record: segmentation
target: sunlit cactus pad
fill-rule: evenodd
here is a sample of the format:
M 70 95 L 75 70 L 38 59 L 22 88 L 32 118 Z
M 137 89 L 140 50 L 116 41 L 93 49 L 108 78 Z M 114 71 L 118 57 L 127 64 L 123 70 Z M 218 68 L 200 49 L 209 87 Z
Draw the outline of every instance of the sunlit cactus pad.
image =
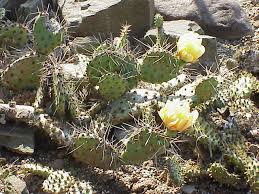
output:
M 2 83 L 9 88 L 15 90 L 30 90 L 35 89 L 39 86 L 40 76 L 40 71 L 42 67 L 42 63 L 44 62 L 45 58 L 40 56 L 34 55 L 30 56 L 23 57 L 13 62 L 10 66 L 5 72 L 2 78 Z

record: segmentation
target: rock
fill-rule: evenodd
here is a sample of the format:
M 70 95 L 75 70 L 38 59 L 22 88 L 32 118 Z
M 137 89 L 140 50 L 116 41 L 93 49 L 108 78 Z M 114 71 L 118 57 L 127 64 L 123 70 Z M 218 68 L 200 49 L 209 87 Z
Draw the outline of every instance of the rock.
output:
M 255 128 L 257 129 L 253 129 L 249 132 L 249 136 L 250 135 L 255 138 L 255 139 L 259 141 L 259 128 Z
M 19 20 L 23 21 L 25 20 L 27 21 L 34 18 L 37 14 L 38 16 L 38 11 L 43 11 L 45 7 L 46 6 L 43 6 L 47 4 L 47 0 L 27 0 L 27 1 L 21 4 L 18 10 Z
M 206 70 L 208 70 L 212 72 L 216 72 L 218 70 L 217 67 L 217 56 L 218 58 L 217 51 L 217 41 L 215 37 L 204 35 L 202 35 L 202 44 L 205 48 L 206 49 L 204 54 L 199 58 L 198 62 L 194 63 L 187 67 L 191 70 L 195 72 L 198 72 L 206 75 Z
M 16 176 L 12 175 L 13 176 L 9 176 L 6 180 L 7 183 L 11 185 L 10 186 L 12 187 L 12 193 L 15 194 L 29 194 L 29 191 L 28 190 L 25 182 Z
M 17 13 L 16 11 L 18 10 L 19 6 L 25 2 L 27 1 L 25 0 L 18 0 L 20 1 L 14 0 L 0 0 L 0 7 L 5 8 L 7 10 L 6 13 L 6 17 L 10 19 L 16 19 L 16 13 Z
M 232 70 L 238 67 L 239 65 L 238 61 L 232 58 L 229 58 L 225 60 L 225 64 L 228 70 Z
M 188 67 L 193 71 L 197 71 L 201 73 L 204 73 L 206 69 L 209 69 L 214 72 L 217 68 L 217 42 L 215 37 L 204 35 L 202 35 L 203 40 L 202 43 L 205 46 L 206 50 L 202 57 L 199 60 L 199 62 L 195 63 Z M 200 34 L 204 34 L 204 33 L 201 27 L 196 23 L 192 21 L 186 20 L 177 20 L 175 21 L 165 21 L 163 25 L 164 32 L 165 36 L 165 39 L 174 46 L 175 46 L 177 41 L 180 36 L 190 31 L 193 31 Z M 155 42 L 156 40 L 156 29 L 150 29 L 146 34 L 144 38 L 145 42 L 149 44 Z
M 194 194 L 196 190 L 196 189 L 194 185 L 184 185 L 181 189 L 183 193 L 184 194 Z
M 180 35 L 181 35 L 190 31 L 196 32 L 196 33 L 200 34 L 204 34 L 204 33 L 201 27 L 195 22 L 188 20 L 177 20 L 173 21 L 164 21 L 163 26 L 163 31 L 166 37 L 170 43 L 175 44 Z M 147 32 L 144 38 L 145 42 L 151 44 L 156 42 L 156 36 L 157 32 L 155 28 L 153 28 L 148 31 Z
M 245 13 L 237 2 L 233 0 L 183 0 L 155 0 L 155 8 L 157 12 L 164 16 L 165 20 L 176 20 L 180 19 L 191 20 L 197 22 L 207 34 L 217 37 L 228 39 L 237 39 L 242 37 L 253 32 L 252 28 L 245 14 Z
M 77 54 L 76 57 L 77 58 L 75 62 L 73 63 L 68 63 L 62 64 L 64 77 L 65 79 L 70 80 L 79 81 L 85 79 L 85 75 L 88 62 L 88 58 L 84 55 L 80 54 Z
M 101 0 L 78 1 L 72 0 L 57 0 L 55 1 L 59 8 L 62 16 L 68 25 L 69 32 L 74 36 L 96 36 L 100 35 L 109 36 L 111 32 L 116 36 L 120 34 L 121 25 L 127 23 L 131 25 L 131 31 L 132 35 L 139 37 L 144 35 L 145 31 L 149 29 L 153 22 L 154 10 L 154 0 Z
M 92 36 L 87 36 L 85 37 L 76 37 L 71 43 L 72 51 L 75 53 L 83 54 L 87 56 L 91 56 L 96 48 L 100 45 L 100 41 L 96 38 Z
M 259 73 L 259 62 L 258 64 L 259 58 L 259 50 L 253 49 L 249 49 L 251 50 L 243 51 L 237 51 L 234 56 L 237 61 L 239 62 L 242 67 L 251 72 L 257 74 Z
M 48 165 L 54 169 L 59 169 L 60 170 L 64 168 L 65 162 L 63 159 L 57 159 L 53 161 Z
M 22 124 L 16 125 L 9 124 L 7 125 L 1 125 L 0 123 L 0 146 L 2 146 L 15 152 L 22 154 L 33 154 L 34 152 L 34 130 L 31 128 L 20 125 Z

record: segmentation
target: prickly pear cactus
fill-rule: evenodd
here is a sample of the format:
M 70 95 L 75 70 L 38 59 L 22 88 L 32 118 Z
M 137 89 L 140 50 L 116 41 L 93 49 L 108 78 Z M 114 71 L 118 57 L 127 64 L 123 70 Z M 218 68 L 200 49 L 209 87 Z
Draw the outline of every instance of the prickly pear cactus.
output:
M 118 38 L 114 40 L 115 42 L 116 49 L 124 49 L 128 44 L 128 36 L 130 25 L 123 25 L 121 30 L 120 37 L 116 37 Z
M 89 63 L 87 68 L 87 72 L 89 79 L 92 84 L 97 84 L 99 81 L 101 76 L 106 73 L 109 72 L 115 72 L 119 70 L 119 64 L 116 63 L 116 56 L 113 56 L 107 53 L 101 53 L 103 54 L 98 54 L 98 55 L 93 57 L 93 58 Z
M 176 185 L 180 186 L 181 185 L 184 183 L 184 177 L 182 171 L 182 166 L 183 166 L 179 160 L 179 157 L 175 156 L 170 157 L 172 158 L 167 158 L 167 163 L 166 163 L 169 173 L 170 177 Z
M 3 47 L 12 48 L 10 47 L 19 48 L 25 46 L 28 41 L 28 36 L 29 36 L 28 32 L 26 28 L 19 24 L 11 24 L 13 25 L 8 25 L 0 28 L 0 45 Z
M 217 98 L 217 100 L 229 106 L 232 112 L 236 112 L 236 110 L 241 109 L 250 109 L 251 105 L 251 102 L 249 98 L 251 96 L 252 92 L 257 92 L 259 87 L 259 83 L 257 79 L 253 75 L 246 73 L 242 73 L 237 77 L 234 75 L 228 78 L 231 82 L 232 83 L 226 83 L 224 82 L 219 84 L 218 89 L 219 87 Z
M 195 91 L 195 104 L 197 104 L 205 102 L 212 99 L 216 94 L 216 88 L 218 84 L 216 78 L 212 77 L 204 80 L 196 86 Z
M 187 181 L 192 181 L 204 174 L 205 174 L 199 165 L 190 160 L 187 160 L 187 161 L 183 159 L 178 155 L 174 155 L 171 157 L 167 157 L 166 160 L 166 165 L 168 169 L 170 177 L 173 180 L 174 184 L 178 185 L 179 186 L 183 184 Z
M 103 112 L 106 118 L 107 117 L 111 119 L 111 123 L 114 125 L 120 124 L 124 122 L 126 122 L 130 120 L 134 117 L 136 118 L 140 116 L 142 112 L 145 108 L 152 107 L 152 105 L 156 103 L 156 100 L 161 98 L 160 94 L 158 92 L 150 90 L 142 89 L 135 89 L 130 91 L 123 96 L 123 98 L 120 98 L 111 102 Z
M 43 181 L 42 187 L 43 191 L 47 193 L 54 194 L 66 193 L 71 194 L 75 193 L 82 194 L 92 194 L 93 191 L 91 187 L 88 182 L 78 180 L 67 172 L 63 170 L 54 171 L 54 170 L 47 167 L 43 167 L 40 165 L 30 164 L 26 164 L 22 166 L 24 170 L 25 170 L 33 174 L 41 176 L 47 179 Z
M 111 52 L 103 51 L 95 56 L 93 58 L 89 63 L 87 67 L 87 74 L 92 85 L 96 85 L 100 87 L 100 93 L 106 100 L 110 100 L 115 99 L 119 97 L 129 90 L 136 86 L 138 81 L 138 75 L 136 67 L 136 63 L 130 57 L 126 56 L 121 56 L 115 52 Z M 110 84 L 115 82 L 119 84 L 112 85 L 112 89 Z
M 231 173 L 229 173 L 227 169 L 219 163 L 213 163 L 208 169 L 209 176 L 216 180 L 216 181 L 220 183 L 229 185 L 234 187 L 240 184 L 241 182 L 241 180 L 239 176 L 235 174 Z
M 41 54 L 46 55 L 53 51 L 53 49 L 54 49 L 61 44 L 63 36 L 63 33 L 61 32 L 61 28 L 57 21 L 56 21 L 52 18 L 53 19 L 49 19 L 48 15 L 40 15 L 36 18 L 33 30 L 34 44 L 35 50 L 36 48 L 37 53 Z
M 248 183 L 250 186 L 251 190 L 255 193 L 259 192 L 259 163 L 257 159 L 253 158 L 251 158 L 249 162 L 246 163 L 245 168 L 246 166 L 245 171 L 245 175 L 247 179 Z
M 163 18 L 160 14 L 156 14 L 154 22 L 157 29 L 157 41 L 155 45 L 146 53 L 141 63 L 140 64 L 140 77 L 142 81 L 153 83 L 160 83 L 168 81 L 174 78 L 178 75 L 180 70 L 184 63 L 184 62 L 179 60 L 171 53 L 167 50 L 168 49 L 163 48 L 162 39 L 163 31 L 162 33 L 163 27 Z
M 112 74 L 107 74 L 103 76 L 99 84 L 99 91 L 102 96 L 103 97 L 107 100 L 113 100 L 118 98 L 124 94 L 126 90 L 127 85 L 126 82 L 120 75 L 114 73 Z
M 86 164 L 87 164 L 101 168 L 105 169 L 110 168 L 116 163 L 116 159 L 112 157 L 111 153 L 111 149 L 107 146 L 103 146 L 98 138 L 92 137 L 89 136 L 83 133 L 76 139 L 75 140 L 74 147 L 74 151 L 72 154 L 75 159 Z
M 52 76 L 52 83 L 53 81 L 52 88 L 52 93 L 53 103 L 52 107 L 54 115 L 60 118 L 64 118 L 66 115 L 66 110 L 67 106 L 66 99 L 66 89 L 65 87 L 63 74 L 60 73 L 59 69 L 53 69 Z
M 216 126 L 208 122 L 201 118 L 198 118 L 197 122 L 196 120 L 196 123 L 190 130 L 186 131 L 186 134 L 191 137 L 196 141 L 201 144 L 205 147 L 209 149 L 210 154 L 211 158 L 213 155 L 213 151 L 217 149 L 221 146 L 220 137 L 221 136 L 217 133 L 217 129 Z
M 134 134 L 130 136 L 126 144 L 126 148 L 124 152 L 122 153 L 121 158 L 127 163 L 134 164 L 138 164 L 152 158 L 156 155 L 163 153 L 164 149 L 164 147 L 168 145 L 167 144 L 166 140 L 154 132 L 148 132 L 150 131 L 146 129 L 142 131 L 141 130 L 138 134 Z
M 178 75 L 182 65 L 181 61 L 177 60 L 171 53 L 161 48 L 156 49 L 156 48 L 151 50 L 147 53 L 143 59 L 142 63 L 140 65 L 140 77 L 142 81 L 153 83 L 160 83 L 168 81 L 174 78 Z
M 31 90 L 35 89 L 39 86 L 40 78 L 40 71 L 42 67 L 42 63 L 45 61 L 45 57 L 36 55 L 31 55 L 33 56 L 29 56 L 23 57 L 13 62 L 10 66 L 4 73 L 2 79 L 2 84 L 5 86 L 14 90 Z
M 259 167 L 258 169 L 259 164 L 257 159 L 249 156 L 246 152 L 246 147 L 244 143 L 228 143 L 224 151 L 225 159 L 226 163 L 229 165 L 234 165 L 236 169 L 237 169 L 243 173 L 251 189 L 254 193 L 258 193 L 259 191 Z

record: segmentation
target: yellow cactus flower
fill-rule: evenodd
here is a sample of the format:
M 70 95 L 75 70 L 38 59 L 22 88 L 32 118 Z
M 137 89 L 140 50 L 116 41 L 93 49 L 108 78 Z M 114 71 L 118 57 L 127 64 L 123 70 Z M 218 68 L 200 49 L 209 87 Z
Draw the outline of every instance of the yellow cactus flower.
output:
M 189 63 L 194 62 L 203 55 L 205 51 L 205 47 L 202 44 L 202 39 L 199 35 L 199 34 L 192 32 L 191 32 L 181 35 L 177 43 L 177 54 L 181 60 L 182 60 Z
M 182 132 L 183 131 L 194 124 L 197 119 L 199 114 L 197 110 L 190 112 L 190 105 L 188 101 L 182 101 L 178 99 L 171 101 L 167 101 L 167 102 L 163 108 L 158 112 L 164 124 L 169 130 Z

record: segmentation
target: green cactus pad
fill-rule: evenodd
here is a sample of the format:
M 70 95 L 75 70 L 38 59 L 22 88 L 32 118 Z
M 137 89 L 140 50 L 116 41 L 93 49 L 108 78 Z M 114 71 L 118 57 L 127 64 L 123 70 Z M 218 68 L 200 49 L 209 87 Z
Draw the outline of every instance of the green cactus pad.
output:
M 168 81 L 176 77 L 179 73 L 180 68 L 182 64 L 181 65 L 181 61 L 179 61 L 170 53 L 166 51 L 153 51 L 151 52 L 150 52 L 145 56 L 141 65 L 140 68 L 141 79 L 144 81 L 152 83 L 160 83 Z
M 26 28 L 18 24 L 14 24 L 10 26 L 1 27 L 0 30 L 0 43 L 2 47 L 15 47 L 19 48 L 25 46 L 28 41 L 28 32 Z
M 119 66 L 116 62 L 116 57 L 107 53 L 101 53 L 103 54 L 99 54 L 92 59 L 89 63 L 87 67 L 87 72 L 89 79 L 92 84 L 97 84 L 99 81 L 101 76 L 104 74 L 111 72 L 115 72 L 119 70 Z
M 137 69 L 137 64 L 129 57 L 125 57 L 127 58 L 123 59 L 123 66 L 121 68 L 121 72 L 119 72 L 127 82 L 127 90 L 133 89 L 133 88 L 137 86 L 139 79 L 139 77 Z
M 76 178 L 69 173 L 63 170 L 59 170 L 55 171 L 52 169 L 48 167 L 44 167 L 40 165 L 36 164 L 26 164 L 22 166 L 24 170 L 33 174 L 37 175 L 47 179 L 42 183 L 42 190 L 47 193 L 51 193 L 55 194 L 60 193 L 71 193 L 88 194 L 92 194 L 93 192 L 92 188 L 89 184 L 89 183 L 80 180 Z
M 51 25 L 51 20 L 49 20 L 47 16 L 43 16 L 39 15 L 36 19 L 33 30 L 34 44 L 35 50 L 36 48 L 37 53 L 41 54 L 46 55 L 53 51 L 56 47 L 60 45 L 62 41 L 63 35 L 60 29 L 50 29 L 52 24 Z
M 86 136 L 85 134 L 81 134 L 81 136 L 75 140 L 73 156 L 75 159 L 83 163 L 105 169 L 110 168 L 115 164 L 111 162 L 113 161 L 115 162 L 114 158 L 112 158 L 111 154 L 111 150 L 107 147 L 103 147 L 100 143 L 100 142 L 97 138 Z
M 3 85 L 11 89 L 16 90 L 31 90 L 36 89 L 39 85 L 40 78 L 39 74 L 42 67 L 42 63 L 44 62 L 45 58 L 41 56 L 33 55 L 34 56 L 29 56 L 21 58 L 13 62 L 10 66 L 5 72 L 2 78 L 2 81 Z
M 215 96 L 216 92 L 216 88 L 218 84 L 218 82 L 215 78 L 211 77 L 211 78 L 204 80 L 196 86 L 195 91 L 195 95 L 197 99 L 196 103 L 201 103 L 205 102 L 209 100 L 211 100 L 211 98 Z
M 170 177 L 177 186 L 181 186 L 184 182 L 184 177 L 182 171 L 182 166 L 183 166 L 180 161 L 179 158 L 180 157 L 174 156 L 172 157 L 167 159 L 167 166 L 169 173 Z
M 160 154 L 162 153 L 164 145 L 165 146 L 167 146 L 167 143 L 164 138 L 160 137 L 157 133 L 151 132 L 151 133 L 146 129 L 136 135 L 132 135 L 129 139 L 126 145 L 126 149 L 122 154 L 121 156 L 123 160 L 127 163 L 134 164 L 139 164 L 154 157 L 155 155 Z
M 194 126 L 188 130 L 186 132 L 187 135 L 193 138 L 196 142 L 201 144 L 205 147 L 209 149 L 211 158 L 213 155 L 213 151 L 217 150 L 221 145 L 220 139 L 220 135 L 217 132 L 217 127 L 213 124 L 208 122 L 200 117 L 199 117 L 196 122 Z
M 54 70 L 52 74 L 52 83 L 53 81 L 52 87 L 53 105 L 53 111 L 54 115 L 60 118 L 65 118 L 66 114 L 66 92 L 64 83 L 64 79 L 63 74 L 57 71 L 59 70 Z
M 208 169 L 209 176 L 216 180 L 216 181 L 220 183 L 225 184 L 232 186 L 234 186 L 239 185 L 241 180 L 238 175 L 230 173 L 229 173 L 227 169 L 219 163 L 213 163 Z
M 104 75 L 100 83 L 99 84 L 99 91 L 103 98 L 104 98 L 107 100 L 113 100 L 118 98 L 124 94 L 126 90 L 126 82 L 122 77 L 117 74 L 106 74 L 108 75 Z
M 259 167 L 258 160 L 254 159 L 251 158 L 250 162 L 246 164 L 246 166 L 245 175 L 247 179 L 251 189 L 254 193 L 258 193 L 259 191 Z

